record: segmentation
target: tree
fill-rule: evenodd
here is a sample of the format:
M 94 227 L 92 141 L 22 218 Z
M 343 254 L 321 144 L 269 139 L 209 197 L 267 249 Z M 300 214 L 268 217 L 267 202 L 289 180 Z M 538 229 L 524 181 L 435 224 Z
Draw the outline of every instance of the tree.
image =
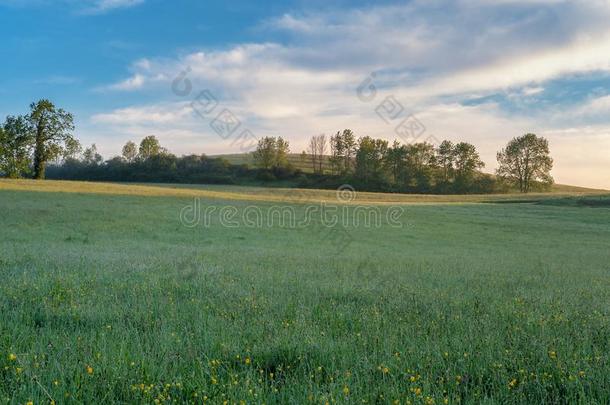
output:
M 371 182 L 371 181 L 379 183 L 383 181 L 384 161 L 385 161 L 388 149 L 388 142 L 380 139 L 375 139 L 367 136 L 359 139 L 359 146 L 356 155 L 356 166 L 355 170 L 357 177 L 367 183 Z
M 343 131 L 342 138 L 343 146 L 344 150 L 343 151 L 344 165 L 344 169 L 345 173 L 351 172 L 354 165 L 354 160 L 357 149 L 357 144 L 356 139 L 352 131 L 348 129 Z
M 435 150 L 433 145 L 425 142 L 411 144 L 406 146 L 406 174 L 405 178 L 407 186 L 415 187 L 416 191 L 422 192 L 426 192 L 430 190 L 431 185 L 436 164 Z
M 289 165 L 288 161 L 289 147 L 289 143 L 281 137 L 276 138 L 274 137 L 266 137 L 259 139 L 256 150 L 253 153 L 253 157 L 257 166 L 265 170 L 283 168 L 287 168 Z
M 312 161 L 313 171 L 315 173 L 323 173 L 323 166 L 324 156 L 327 150 L 327 141 L 326 137 L 323 133 L 322 135 L 314 136 L 311 137 L 309 145 L 309 150 Z
M 436 152 L 437 154 L 437 162 L 440 168 L 441 172 L 441 182 L 446 184 L 450 182 L 453 177 L 453 173 L 455 156 L 455 149 L 454 145 L 451 141 L 445 140 L 439 145 Z
M 64 162 L 69 159 L 73 159 L 81 152 L 82 148 L 80 143 L 77 139 L 73 138 L 69 139 L 67 139 L 65 143 L 65 147 L 63 153 L 63 158 Z
M 453 153 L 455 169 L 455 183 L 456 191 L 463 192 L 470 189 L 474 181 L 477 171 L 485 166 L 480 157 L 474 145 L 465 142 L 461 142 L 455 145 Z
M 60 156 L 65 152 L 67 143 L 69 146 L 75 140 L 72 134 L 74 130 L 73 115 L 62 109 L 57 109 L 53 103 L 48 100 L 44 99 L 30 105 L 31 111 L 27 119 L 34 133 L 34 178 L 39 179 L 44 179 L 47 162 Z
M 30 172 L 31 157 L 31 148 L 33 136 L 31 128 L 27 119 L 21 116 L 17 117 L 10 116 L 6 118 L 4 125 L 0 127 L 0 171 L 10 178 L 19 178 Z
M 91 147 L 85 149 L 83 153 L 83 163 L 90 166 L 96 166 L 102 163 L 103 162 L 103 158 L 97 151 L 97 149 L 96 144 L 92 144 Z
M 354 165 L 354 160 L 358 145 L 353 133 L 350 129 L 346 129 L 342 132 L 337 132 L 336 136 L 332 136 L 330 142 L 331 152 L 331 156 L 330 160 L 333 171 L 344 175 L 350 173 Z
M 253 155 L 256 165 L 261 168 L 267 170 L 271 169 L 274 165 L 276 157 L 276 139 L 272 137 L 265 137 L 260 139 L 259 139 L 256 150 L 253 153 Z
M 288 155 L 290 151 L 289 145 L 288 141 L 284 140 L 282 137 L 278 137 L 275 143 L 276 146 L 275 151 L 275 168 L 285 168 L 289 166 L 288 159 Z
M 343 154 L 343 145 L 342 138 L 340 132 L 337 132 L 337 134 L 331 137 L 330 141 L 331 157 L 330 155 L 331 173 L 334 174 L 342 172 Z
M 402 145 L 397 141 L 395 140 L 392 145 L 392 146 L 388 148 L 385 159 L 385 163 L 386 169 L 391 175 L 392 181 L 395 185 L 401 183 L 401 179 L 403 179 L 405 174 L 407 150 L 406 146 Z
M 532 183 L 537 182 L 549 185 L 553 183 L 553 179 L 550 174 L 553 166 L 553 160 L 550 156 L 549 145 L 547 140 L 534 134 L 529 133 L 519 137 L 513 138 L 504 149 L 497 154 L 497 158 L 499 165 L 496 173 L 501 179 L 517 185 L 522 193 L 528 193 L 531 189 Z
M 153 135 L 145 137 L 140 143 L 139 150 L 139 156 L 141 160 L 146 160 L 154 156 L 157 156 L 164 153 L 165 149 L 162 148 L 157 138 Z
M 326 155 L 327 151 L 327 140 L 326 135 L 322 134 L 317 136 L 318 140 L 317 141 L 317 146 L 318 166 L 319 164 L 318 172 L 323 175 L 324 169 L 323 171 L 324 156 Z
M 317 136 L 313 136 L 310 138 L 309 147 L 308 145 L 309 151 L 309 155 L 311 156 L 312 168 L 314 173 L 317 173 L 318 169 L 317 161 L 318 157 L 317 155 L 318 151 L 318 147 L 317 143 L 318 141 Z
M 123 146 L 122 151 L 122 156 L 125 160 L 126 161 L 130 163 L 135 161 L 137 159 L 138 155 L 138 149 L 135 143 L 131 141 L 129 141 Z

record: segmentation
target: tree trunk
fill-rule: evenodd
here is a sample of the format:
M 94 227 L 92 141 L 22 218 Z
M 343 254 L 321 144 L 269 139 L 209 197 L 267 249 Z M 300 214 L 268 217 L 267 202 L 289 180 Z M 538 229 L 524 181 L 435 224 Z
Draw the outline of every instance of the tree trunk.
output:
M 45 173 L 46 163 L 44 157 L 44 141 L 37 136 L 34 157 L 34 179 L 45 179 Z

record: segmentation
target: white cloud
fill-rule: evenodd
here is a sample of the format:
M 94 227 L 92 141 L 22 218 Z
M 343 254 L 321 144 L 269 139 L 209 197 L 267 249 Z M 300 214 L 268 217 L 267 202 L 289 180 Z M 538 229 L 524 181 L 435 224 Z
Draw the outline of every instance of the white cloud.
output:
M 67 6 L 74 7 L 84 14 L 101 14 L 115 9 L 128 8 L 143 4 L 147 0 L 0 0 L 0 6 L 5 5 L 15 7 L 46 6 L 56 7 L 59 6 Z
M 113 90 L 135 90 L 139 89 L 143 87 L 145 83 L 145 77 L 140 74 L 135 74 L 135 75 L 122 81 L 112 85 L 106 87 L 106 89 Z
M 97 114 L 92 117 L 92 122 L 96 123 L 130 125 L 137 125 L 142 126 L 146 125 L 169 124 L 174 125 L 191 115 L 192 110 L 187 103 L 180 103 L 178 104 L 167 104 L 142 107 L 133 107 L 118 109 L 108 113 Z
M 84 9 L 84 13 L 91 14 L 99 14 L 107 12 L 116 9 L 133 7 L 144 3 L 146 0 L 96 0 L 91 2 L 92 4 Z
M 418 0 L 402 6 L 378 6 L 365 9 L 344 10 L 336 14 L 284 15 L 263 23 L 264 29 L 280 30 L 290 35 L 285 43 L 247 43 L 224 49 L 194 52 L 174 58 L 138 60 L 131 67 L 132 76 L 105 88 L 120 91 L 153 91 L 159 102 L 99 114 L 94 117 L 94 125 L 111 125 L 132 133 L 143 134 L 155 129 L 167 135 L 167 146 L 179 153 L 216 150 L 235 151 L 211 131 L 208 124 L 189 114 L 184 102 L 170 103 L 172 80 L 186 67 L 194 92 L 208 88 L 258 136 L 283 135 L 291 140 L 294 153 L 303 149 L 310 135 L 351 127 L 360 135 L 371 135 L 393 140 L 395 127 L 386 123 L 373 111 L 384 96 L 395 95 L 409 112 L 416 112 L 431 133 L 440 139 L 466 140 L 477 145 L 490 171 L 495 167 L 495 153 L 511 138 L 528 131 L 550 134 L 557 164 L 555 175 L 559 181 L 610 187 L 610 181 L 599 174 L 603 159 L 599 154 L 610 142 L 610 133 L 601 127 L 587 132 L 582 122 L 557 127 L 556 120 L 546 120 L 543 113 L 516 117 L 492 103 L 473 107 L 463 106 L 454 101 L 467 97 L 482 96 L 500 91 L 515 100 L 533 100 L 547 90 L 546 82 L 553 79 L 602 71 L 610 73 L 610 30 L 607 25 L 610 14 L 610 2 L 600 0 L 584 1 L 578 0 L 426 1 Z M 576 145 L 575 150 L 590 151 L 599 170 L 591 171 L 589 183 L 571 178 L 568 172 L 584 160 L 570 155 L 570 144 Z M 548 113 L 565 117 L 586 115 L 585 111 L 605 111 L 610 109 L 610 98 L 601 98 L 567 113 L 558 105 Z M 356 97 L 356 87 L 373 71 L 377 72 L 376 83 L 379 94 L 374 103 L 364 103 Z M 180 139 L 172 146 L 171 135 L 180 131 Z M 585 131 L 589 140 L 582 144 L 579 138 Z M 564 126 L 578 129 L 563 134 Z M 192 140 L 190 151 L 186 139 Z

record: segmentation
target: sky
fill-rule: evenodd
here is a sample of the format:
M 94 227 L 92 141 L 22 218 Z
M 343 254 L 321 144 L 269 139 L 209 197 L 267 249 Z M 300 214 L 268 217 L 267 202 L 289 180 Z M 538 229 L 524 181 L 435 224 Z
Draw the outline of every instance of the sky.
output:
M 0 116 L 26 113 L 31 102 L 45 97 L 75 115 L 76 135 L 85 146 L 94 143 L 106 159 L 118 154 L 129 139 L 137 142 L 147 135 L 156 135 L 161 144 L 177 155 L 239 153 L 251 149 L 252 141 L 265 136 L 281 136 L 290 141 L 292 152 L 301 153 L 311 136 L 350 128 L 358 135 L 410 142 L 466 141 L 476 145 L 490 173 L 496 169 L 496 154 L 511 138 L 533 132 L 548 139 L 555 164 L 552 174 L 558 183 L 610 189 L 610 0 L 435 0 L 389 1 L 339 0 L 228 1 L 206 0 L 0 0 Z

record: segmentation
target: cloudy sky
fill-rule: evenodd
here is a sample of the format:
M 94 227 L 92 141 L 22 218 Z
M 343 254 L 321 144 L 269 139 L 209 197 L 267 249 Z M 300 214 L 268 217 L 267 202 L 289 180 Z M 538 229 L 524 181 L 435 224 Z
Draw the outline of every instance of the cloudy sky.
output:
M 355 133 L 393 140 L 464 140 L 477 145 L 490 173 L 496 168 L 495 154 L 511 138 L 530 131 L 548 137 L 555 160 L 553 175 L 558 183 L 610 188 L 610 0 L 419 0 L 407 1 L 287 0 L 281 1 L 221 0 L 0 0 L 0 115 L 25 113 L 30 102 L 43 97 L 76 114 L 77 136 L 86 144 L 95 143 L 106 158 L 119 153 L 124 142 L 155 134 L 173 153 L 239 153 L 243 145 L 237 141 L 245 131 L 253 137 L 281 135 L 290 141 L 293 153 L 302 151 L 309 136 L 351 128 Z

